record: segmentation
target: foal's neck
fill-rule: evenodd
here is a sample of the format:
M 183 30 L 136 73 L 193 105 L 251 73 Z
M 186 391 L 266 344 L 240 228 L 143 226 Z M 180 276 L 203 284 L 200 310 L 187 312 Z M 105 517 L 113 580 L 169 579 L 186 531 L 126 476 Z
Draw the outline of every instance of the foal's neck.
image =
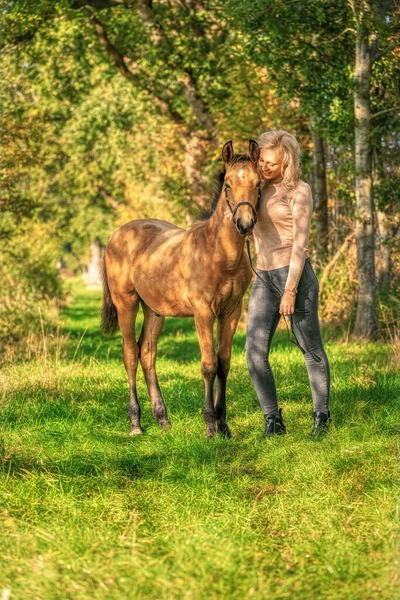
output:
M 210 247 L 214 247 L 214 256 L 217 261 L 219 258 L 234 268 L 241 260 L 244 249 L 244 237 L 239 234 L 233 221 L 224 215 L 227 205 L 224 196 L 222 192 L 220 198 L 214 213 L 208 223 L 208 230 L 210 242 Z

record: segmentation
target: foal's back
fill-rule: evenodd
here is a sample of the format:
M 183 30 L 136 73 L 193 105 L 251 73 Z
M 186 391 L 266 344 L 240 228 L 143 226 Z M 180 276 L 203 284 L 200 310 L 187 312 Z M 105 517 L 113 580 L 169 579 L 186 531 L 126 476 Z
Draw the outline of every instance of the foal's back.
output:
M 165 221 L 156 219 L 141 219 L 125 224 L 114 233 L 107 247 L 105 257 L 108 280 L 112 294 L 135 294 L 156 312 L 168 316 L 193 316 L 193 302 L 213 280 L 209 247 L 207 243 L 205 227 L 200 226 L 193 229 L 185 230 Z

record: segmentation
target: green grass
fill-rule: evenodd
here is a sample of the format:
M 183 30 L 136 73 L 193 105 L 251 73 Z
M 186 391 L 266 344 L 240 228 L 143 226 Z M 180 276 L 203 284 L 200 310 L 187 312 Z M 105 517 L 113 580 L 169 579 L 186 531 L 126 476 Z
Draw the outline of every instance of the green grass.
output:
M 199 352 L 192 320 L 168 320 L 159 345 L 158 373 L 173 429 L 162 433 L 153 419 L 141 371 L 138 375 L 145 436 L 129 438 L 127 381 L 121 358 L 120 336 L 106 340 L 98 330 L 99 293 L 80 291 L 71 307 L 63 312 L 69 337 L 61 353 L 56 342 L 31 362 L 4 365 L 0 377 L 2 405 L 0 516 L 0 590 L 11 590 L 13 599 L 196 599 L 390 599 L 398 598 L 398 561 L 396 551 L 396 497 L 400 378 L 392 361 L 391 348 L 381 344 L 354 345 L 327 338 L 326 347 L 332 370 L 332 411 L 335 424 L 329 436 L 318 442 L 309 439 L 312 408 L 306 370 L 301 353 L 286 341 L 285 331 L 276 333 L 271 358 L 289 432 L 285 438 L 262 440 L 263 420 L 245 364 L 244 332 L 237 332 L 228 387 L 228 419 L 234 438 L 206 441 L 203 419 L 203 385 L 199 371 Z

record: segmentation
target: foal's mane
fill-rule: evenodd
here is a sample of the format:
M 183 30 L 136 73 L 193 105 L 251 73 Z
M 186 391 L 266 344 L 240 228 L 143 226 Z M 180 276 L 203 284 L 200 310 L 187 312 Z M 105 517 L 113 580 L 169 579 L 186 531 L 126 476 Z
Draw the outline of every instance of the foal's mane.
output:
M 195 219 L 194 225 L 209 220 L 213 215 L 218 204 L 219 199 L 222 191 L 224 180 L 226 173 L 226 169 L 224 168 L 218 172 L 215 178 L 215 183 L 214 181 L 212 200 L 209 206 L 200 211 L 196 216 L 196 221 Z M 233 158 L 229 163 L 228 167 L 237 163 L 241 163 L 252 162 L 249 156 L 244 154 L 236 154 Z

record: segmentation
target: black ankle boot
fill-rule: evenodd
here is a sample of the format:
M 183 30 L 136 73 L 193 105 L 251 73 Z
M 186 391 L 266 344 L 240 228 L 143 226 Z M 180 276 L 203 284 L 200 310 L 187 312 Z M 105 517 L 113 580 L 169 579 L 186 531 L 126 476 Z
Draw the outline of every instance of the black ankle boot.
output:
M 263 437 L 267 437 L 273 435 L 282 435 L 286 434 L 286 427 L 283 422 L 282 415 L 282 409 L 279 409 L 279 417 L 274 416 L 266 417 L 266 425 Z
M 330 414 L 329 410 L 328 413 L 318 412 L 313 412 L 314 422 L 313 427 L 310 436 L 314 437 L 324 435 L 329 432 L 329 426 L 331 421 Z

